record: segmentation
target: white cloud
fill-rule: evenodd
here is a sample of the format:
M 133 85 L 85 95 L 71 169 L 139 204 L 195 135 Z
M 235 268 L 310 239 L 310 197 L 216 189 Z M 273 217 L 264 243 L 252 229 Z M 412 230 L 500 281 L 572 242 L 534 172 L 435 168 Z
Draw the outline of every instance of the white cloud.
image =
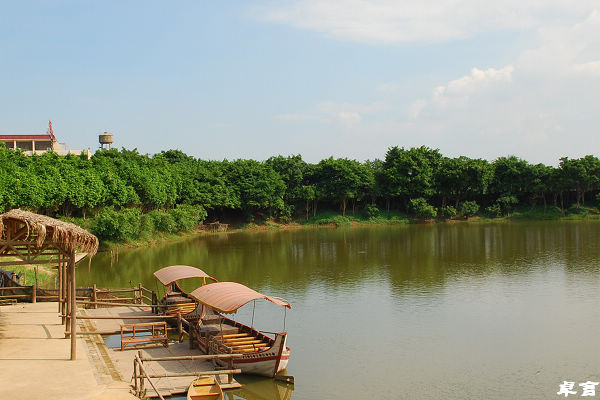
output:
M 471 74 L 451 81 L 444 85 L 435 88 L 432 98 L 432 102 L 438 106 L 444 107 L 452 103 L 465 106 L 468 101 L 470 96 L 498 84 L 510 83 L 512 79 L 512 74 L 514 70 L 514 66 L 510 65 L 500 69 L 490 68 L 486 70 L 481 70 L 477 68 L 472 68 Z
M 515 154 L 535 162 L 557 163 L 558 157 L 566 155 L 577 157 L 587 154 L 600 152 L 600 142 L 596 141 L 596 127 L 600 122 L 597 111 L 600 106 L 600 99 L 597 95 L 600 90 L 600 12 L 593 11 L 579 21 L 567 26 L 545 27 L 539 30 L 539 42 L 537 47 L 525 50 L 509 65 L 499 68 L 473 68 L 469 74 L 448 81 L 432 89 L 428 98 L 415 100 L 406 108 L 412 132 L 435 143 L 434 147 L 456 147 L 459 142 L 464 147 L 455 151 L 456 155 L 470 151 L 470 155 L 494 157 L 506 154 Z
M 600 155 L 600 141 L 596 140 L 600 116 L 597 111 L 600 107 L 600 17 L 600 3 L 588 1 L 538 0 L 507 1 L 497 5 L 488 2 L 462 1 L 431 1 L 411 3 L 384 1 L 330 0 L 316 1 L 306 0 L 276 5 L 274 12 L 264 14 L 269 20 L 318 31 L 340 39 L 379 44 L 441 41 L 476 35 L 481 32 L 527 29 L 529 39 L 535 38 L 534 45 L 530 40 L 514 44 L 521 47 L 513 58 L 498 57 L 506 61 L 499 65 L 474 63 L 471 69 L 433 85 L 426 92 L 413 92 L 412 102 L 401 96 L 387 96 L 402 87 L 405 94 L 428 78 L 414 75 L 406 79 L 421 80 L 412 86 L 398 77 L 380 85 L 372 92 L 386 99 L 386 103 L 353 104 L 328 102 L 317 105 L 309 114 L 320 116 L 325 123 L 338 125 L 357 137 L 370 138 L 361 146 L 427 145 L 452 156 L 463 155 L 493 159 L 501 155 L 514 154 L 534 162 L 556 163 L 560 156 L 577 157 L 592 153 Z M 390 107 L 404 112 L 382 114 Z M 445 73 L 441 65 L 436 74 Z M 378 118 L 366 118 L 378 114 Z
M 474 0 L 427 0 L 417 1 L 395 0 L 297 0 L 283 3 L 275 2 L 270 4 L 269 8 L 256 9 L 256 13 L 264 20 L 319 32 L 343 40 L 367 43 L 388 44 L 414 42 L 440 42 L 474 36 L 478 33 L 511 30 L 534 29 L 557 20 L 567 20 L 576 21 L 599 4 L 594 0 L 506 0 L 502 2 L 493 2 Z

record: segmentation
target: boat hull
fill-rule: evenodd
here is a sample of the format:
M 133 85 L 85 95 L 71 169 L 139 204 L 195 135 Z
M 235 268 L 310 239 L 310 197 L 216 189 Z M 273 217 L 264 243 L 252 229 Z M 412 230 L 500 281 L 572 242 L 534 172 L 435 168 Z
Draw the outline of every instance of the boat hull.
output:
M 290 349 L 287 345 L 287 332 L 277 333 L 274 339 L 268 337 L 252 328 L 246 326 L 229 319 L 225 318 L 226 322 L 221 326 L 235 326 L 253 338 L 259 338 L 263 340 L 268 340 L 268 346 L 259 348 L 255 351 L 243 351 L 241 356 L 233 359 L 233 368 L 240 369 L 242 373 L 272 377 L 287 367 L 290 356 Z M 201 350 L 207 354 L 220 354 L 237 353 L 236 349 L 229 349 L 219 343 L 213 338 L 207 335 L 198 339 L 198 343 Z M 227 361 L 218 360 L 217 363 L 224 367 L 228 366 Z

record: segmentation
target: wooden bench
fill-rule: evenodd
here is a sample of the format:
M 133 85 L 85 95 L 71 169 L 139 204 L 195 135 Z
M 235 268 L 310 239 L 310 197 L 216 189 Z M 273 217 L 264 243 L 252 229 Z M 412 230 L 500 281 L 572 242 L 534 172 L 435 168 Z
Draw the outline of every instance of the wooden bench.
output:
M 134 324 L 121 324 L 121 350 L 125 350 L 125 345 L 132 344 L 157 342 L 162 344 L 168 346 L 169 339 L 167 335 L 167 325 L 165 321 L 161 322 L 140 323 Z M 151 332 L 152 336 L 148 335 L 138 336 L 137 334 L 143 332 Z M 130 338 L 123 335 L 129 333 L 133 333 Z

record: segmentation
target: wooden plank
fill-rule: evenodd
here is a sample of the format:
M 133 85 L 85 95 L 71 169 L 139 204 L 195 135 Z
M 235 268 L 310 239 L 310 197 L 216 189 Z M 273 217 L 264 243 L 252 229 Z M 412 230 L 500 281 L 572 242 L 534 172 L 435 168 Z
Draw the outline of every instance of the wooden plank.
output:
M 242 356 L 242 354 L 211 354 L 209 355 L 185 356 L 160 357 L 141 357 L 141 361 L 177 361 L 190 360 L 188 361 L 201 360 L 224 359 L 237 358 Z
M 179 377 L 195 376 L 204 375 L 218 375 L 225 374 L 223 375 L 230 374 L 240 374 L 242 373 L 241 369 L 233 369 L 229 370 L 223 370 L 205 371 L 195 372 L 179 373 L 175 373 L 153 374 L 149 376 L 152 378 L 158 378 Z

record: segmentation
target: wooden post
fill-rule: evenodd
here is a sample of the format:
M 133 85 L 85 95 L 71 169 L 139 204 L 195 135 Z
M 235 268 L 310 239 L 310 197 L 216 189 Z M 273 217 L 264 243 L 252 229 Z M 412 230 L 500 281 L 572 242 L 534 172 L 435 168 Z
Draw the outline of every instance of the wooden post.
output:
M 76 287 L 75 264 L 75 250 L 73 249 L 70 253 L 69 262 L 70 275 L 71 285 L 71 297 L 70 301 L 71 305 L 70 310 L 71 318 L 70 322 L 71 328 L 71 360 L 76 360 L 76 342 L 77 338 L 76 331 L 76 312 L 77 308 L 76 301 Z
M 67 311 L 67 294 L 68 290 L 67 285 L 67 278 L 66 263 L 62 262 L 60 265 L 60 268 L 62 272 L 61 275 L 62 280 L 61 281 L 61 288 L 62 304 L 61 302 L 62 308 L 62 314 L 66 317 L 63 317 L 63 323 L 66 327 L 67 321 L 67 317 L 66 319 Z
M 196 331 L 192 324 L 190 322 L 189 329 L 189 349 L 193 349 L 194 347 L 194 343 L 195 333 Z
M 133 376 L 134 382 L 135 396 L 138 396 L 138 383 L 137 364 L 137 360 L 138 359 L 134 358 L 133 363 Z
M 70 318 L 71 300 L 70 302 L 71 294 L 70 277 L 70 273 L 65 262 L 64 269 L 64 294 L 65 320 L 65 325 L 66 337 L 68 338 L 70 334 Z
M 92 289 L 92 301 L 95 303 L 97 302 L 97 286 L 94 282 Z M 93 306 L 94 309 L 97 309 L 97 304 L 95 304 Z
M 145 390 L 144 387 L 144 376 L 146 373 L 145 369 L 143 367 L 141 359 L 141 351 L 138 351 L 138 357 L 137 355 L 138 360 L 138 364 L 140 371 L 140 394 L 142 394 L 143 395 Z
M 158 299 L 156 294 L 153 290 L 152 293 L 152 305 L 157 306 L 158 304 Z M 153 307 L 155 308 L 152 308 L 154 314 L 159 314 L 159 312 L 158 307 Z
M 138 298 L 138 302 L 139 304 L 143 304 L 142 289 L 142 283 L 139 283 L 138 288 L 138 293 L 139 297 Z
M 179 311 L 177 314 L 177 327 L 179 335 L 179 342 L 180 344 L 183 340 L 183 330 L 182 325 L 181 314 Z
M 32 292 L 31 301 L 32 303 L 36 303 L 36 299 L 37 285 L 35 284 L 33 285 L 32 286 Z

